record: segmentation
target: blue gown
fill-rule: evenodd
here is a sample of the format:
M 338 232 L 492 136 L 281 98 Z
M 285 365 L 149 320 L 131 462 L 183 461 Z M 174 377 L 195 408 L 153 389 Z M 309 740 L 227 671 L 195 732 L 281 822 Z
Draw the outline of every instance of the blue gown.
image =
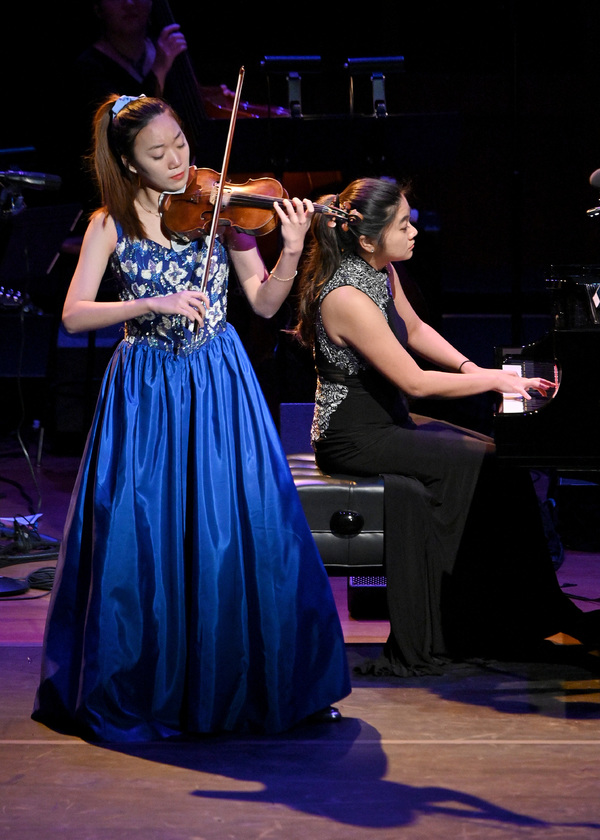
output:
M 129 322 L 105 374 L 67 518 L 46 627 L 41 680 L 32 717 L 54 728 L 99 741 L 127 742 L 151 740 L 180 734 L 231 731 L 279 733 L 350 693 L 350 685 L 343 636 L 329 583 L 307 524 L 274 425 L 247 356 L 233 327 L 226 322 L 227 260 L 223 246 L 216 243 L 207 292 L 212 305 L 196 338 L 181 317 L 148 316 Z M 205 250 L 196 243 L 177 251 L 148 240 L 130 240 L 120 232 L 113 260 L 122 299 L 165 294 L 186 288 L 204 275 Z

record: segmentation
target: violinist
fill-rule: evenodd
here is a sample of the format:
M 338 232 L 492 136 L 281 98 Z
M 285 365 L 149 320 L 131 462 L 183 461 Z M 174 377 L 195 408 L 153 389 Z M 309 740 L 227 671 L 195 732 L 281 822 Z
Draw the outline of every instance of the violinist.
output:
M 91 218 L 63 310 L 64 327 L 74 333 L 124 322 L 123 337 L 107 369 L 71 503 L 49 611 L 34 718 L 54 728 L 101 741 L 145 741 L 176 735 L 227 731 L 280 732 L 306 720 L 313 723 L 340 719 L 339 711 L 330 705 L 350 693 L 343 636 L 329 584 L 303 513 L 277 433 L 242 345 L 226 319 L 227 283 L 230 260 L 253 309 L 265 317 L 273 315 L 289 293 L 313 210 L 311 201 L 283 198 L 274 205 L 284 246 L 274 268 L 267 272 L 252 238 L 229 225 L 217 238 L 207 271 L 205 239 L 173 242 L 163 228 L 159 201 L 164 193 L 178 193 L 188 180 L 189 148 L 177 117 L 163 99 L 114 95 L 99 107 L 95 123 L 94 162 L 103 205 Z M 120 287 L 118 302 L 97 301 L 97 293 L 107 266 Z

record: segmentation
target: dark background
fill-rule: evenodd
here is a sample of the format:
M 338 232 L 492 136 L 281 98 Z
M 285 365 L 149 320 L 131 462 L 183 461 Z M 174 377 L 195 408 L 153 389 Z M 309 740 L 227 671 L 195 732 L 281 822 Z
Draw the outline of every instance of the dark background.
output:
M 479 363 L 492 364 L 494 346 L 532 341 L 545 332 L 550 306 L 545 282 L 551 266 L 599 263 L 600 221 L 588 218 L 585 211 L 599 202 L 600 195 L 589 184 L 589 175 L 600 166 L 599 3 L 579 0 L 565 4 L 483 2 L 355 5 L 330 4 L 217 6 L 172 1 L 171 7 L 188 40 L 190 57 L 200 84 L 235 87 L 239 68 L 245 66 L 244 100 L 287 105 L 286 76 L 266 75 L 260 63 L 265 55 L 321 55 L 318 72 L 302 74 L 303 121 L 238 121 L 232 156 L 232 170 L 337 170 L 342 183 L 365 174 L 412 178 L 420 231 L 415 255 L 407 267 L 407 283 L 414 284 L 417 304 L 445 335 Z M 0 169 L 15 168 L 61 174 L 75 109 L 69 93 L 70 62 L 95 36 L 88 3 L 35 7 L 14 5 L 2 12 L 2 108 L 0 150 L 17 149 L 0 157 Z M 312 385 L 304 357 L 298 360 L 279 331 L 291 317 L 291 303 L 271 325 L 257 329 L 238 302 L 231 307 L 271 402 L 305 400 Z M 385 74 L 388 117 L 373 119 L 370 76 L 355 77 L 355 117 L 349 115 L 349 75 L 344 66 L 348 57 L 404 56 L 403 72 Z M 223 120 L 207 126 L 205 147 L 198 150 L 197 164 L 219 168 L 227 125 Z M 24 196 L 28 208 L 67 203 L 70 196 L 29 190 Z M 42 308 L 52 309 L 48 289 L 60 296 L 64 281 L 60 278 L 41 295 Z

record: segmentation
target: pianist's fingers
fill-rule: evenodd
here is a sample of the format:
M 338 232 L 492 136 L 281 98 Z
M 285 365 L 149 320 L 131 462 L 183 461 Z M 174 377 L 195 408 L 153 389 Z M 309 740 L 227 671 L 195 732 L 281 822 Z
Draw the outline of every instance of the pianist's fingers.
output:
M 525 380 L 525 382 L 530 383 L 525 386 L 527 390 L 535 390 L 544 396 L 546 396 L 548 391 L 549 390 L 555 387 L 554 383 L 542 378 L 536 377 L 536 378 Z
M 525 378 L 521 377 L 514 371 L 501 372 L 499 391 L 506 394 L 518 394 L 530 401 L 531 397 L 529 391 L 536 390 L 545 397 L 548 390 L 554 387 L 554 383 L 540 377 L 530 378 Z

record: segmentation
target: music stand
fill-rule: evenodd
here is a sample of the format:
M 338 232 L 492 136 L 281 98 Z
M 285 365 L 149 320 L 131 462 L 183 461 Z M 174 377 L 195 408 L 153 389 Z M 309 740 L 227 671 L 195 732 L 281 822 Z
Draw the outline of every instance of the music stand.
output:
M 385 88 L 385 71 L 400 72 L 404 70 L 404 56 L 385 56 L 383 57 L 370 57 L 348 58 L 345 67 L 349 74 L 350 80 L 350 114 L 354 114 L 355 106 L 354 75 L 369 75 L 372 87 L 373 116 L 380 118 L 387 116 L 387 106 Z
M 291 117 L 296 119 L 303 118 L 301 90 L 301 83 L 302 77 L 300 71 L 313 73 L 320 69 L 321 61 L 321 56 L 305 55 L 296 56 L 277 55 L 273 56 L 266 56 L 261 60 L 261 65 L 268 75 L 273 74 L 285 75 L 288 87 L 288 106 Z

